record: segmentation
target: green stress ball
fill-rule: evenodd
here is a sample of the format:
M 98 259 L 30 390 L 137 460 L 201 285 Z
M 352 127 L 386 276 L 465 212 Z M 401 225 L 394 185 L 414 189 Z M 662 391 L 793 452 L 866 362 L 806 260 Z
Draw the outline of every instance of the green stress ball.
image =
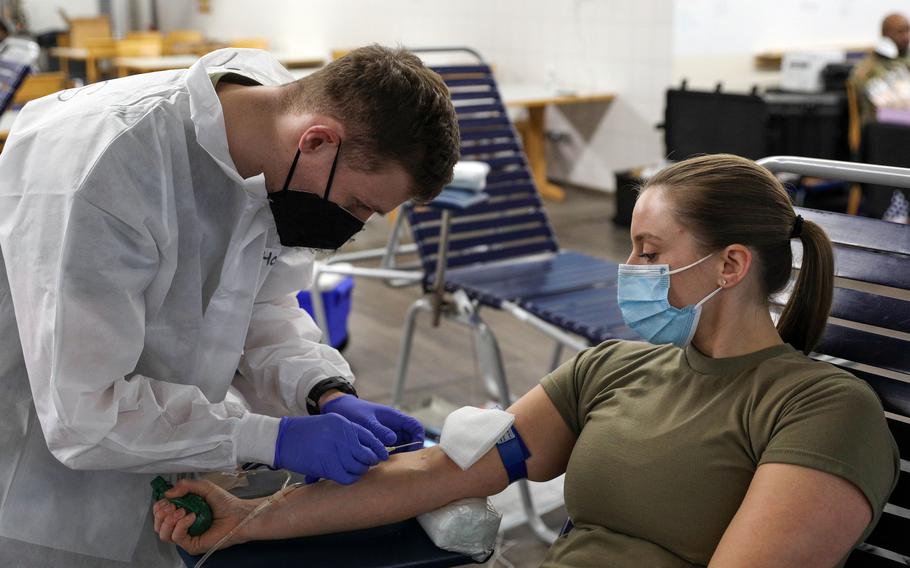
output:
M 180 497 L 167 499 L 177 507 L 185 509 L 189 513 L 195 513 L 196 517 L 192 525 L 189 527 L 188 532 L 191 536 L 199 536 L 211 527 L 213 517 L 211 509 L 203 497 L 197 494 L 190 493 Z M 158 476 L 150 482 L 153 489 L 153 499 L 156 501 L 166 498 L 164 493 L 174 486 L 160 476 Z

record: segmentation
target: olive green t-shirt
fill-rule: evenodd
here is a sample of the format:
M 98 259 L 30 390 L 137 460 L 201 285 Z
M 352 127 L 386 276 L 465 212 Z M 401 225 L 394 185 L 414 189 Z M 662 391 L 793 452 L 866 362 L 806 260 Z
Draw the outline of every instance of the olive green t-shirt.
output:
M 898 453 L 876 394 L 863 381 L 828 364 L 812 360 L 785 344 L 735 358 L 711 359 L 691 346 L 684 350 L 668 345 L 657 346 L 639 342 L 609 341 L 580 353 L 540 381 L 542 386 L 577 439 L 566 470 L 565 505 L 575 527 L 551 547 L 543 567 L 678 567 L 707 564 L 743 499 L 759 464 L 784 463 L 809 467 L 843 477 L 865 494 L 874 512 L 874 526 L 897 479 L 900 465 Z

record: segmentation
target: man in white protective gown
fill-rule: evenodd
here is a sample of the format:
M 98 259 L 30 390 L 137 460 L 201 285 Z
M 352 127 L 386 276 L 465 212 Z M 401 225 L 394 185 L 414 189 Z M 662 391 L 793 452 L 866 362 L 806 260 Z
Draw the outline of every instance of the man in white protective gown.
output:
M 450 181 L 459 146 L 457 121 L 443 81 L 406 50 L 371 46 L 360 49 L 297 81 L 267 52 L 245 49 L 216 50 L 188 69 L 138 75 L 63 91 L 29 103 L 19 115 L 0 161 L 0 566 L 177 566 L 175 548 L 159 544 L 150 524 L 151 480 L 156 474 L 234 469 L 251 461 L 349 485 L 389 455 L 385 447 L 423 440 L 421 424 L 394 409 L 357 398 L 350 367 L 336 350 L 321 343 L 318 326 L 296 303 L 296 292 L 310 285 L 315 254 L 343 246 L 374 213 L 387 213 L 407 200 L 429 201 Z

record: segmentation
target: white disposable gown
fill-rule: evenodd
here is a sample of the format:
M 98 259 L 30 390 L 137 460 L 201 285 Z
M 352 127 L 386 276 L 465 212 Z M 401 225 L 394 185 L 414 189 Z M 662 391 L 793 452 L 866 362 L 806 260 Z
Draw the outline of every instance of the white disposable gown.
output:
M 221 107 L 211 78 L 234 72 L 269 86 L 294 80 L 270 55 L 262 51 L 231 49 L 210 53 L 188 70 L 145 74 L 64 91 L 29 103 L 21 113 L 0 158 L 0 502 L 0 565 L 36 564 L 109 566 L 115 561 L 151 566 L 166 565 L 157 555 L 174 547 L 160 547 L 148 524 L 151 502 L 150 479 L 157 473 L 231 469 L 241 460 L 272 462 L 278 419 L 265 415 L 306 414 L 304 398 L 314 384 L 326 376 L 354 377 L 338 351 L 319 343 L 320 333 L 310 317 L 296 305 L 295 292 L 310 285 L 313 252 L 280 247 L 262 176 L 243 180 L 230 157 Z M 232 382 L 254 409 L 224 400 Z

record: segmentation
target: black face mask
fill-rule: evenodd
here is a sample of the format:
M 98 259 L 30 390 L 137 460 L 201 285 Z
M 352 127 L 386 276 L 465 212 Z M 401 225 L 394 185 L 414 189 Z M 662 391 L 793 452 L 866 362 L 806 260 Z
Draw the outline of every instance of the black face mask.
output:
M 340 142 L 333 162 L 323 197 L 307 192 L 288 189 L 301 153 L 298 149 L 281 191 L 269 193 L 270 206 L 275 220 L 280 241 L 283 246 L 333 250 L 340 248 L 355 234 L 363 229 L 364 223 L 349 212 L 330 200 L 329 196 L 336 168 L 341 145 Z

